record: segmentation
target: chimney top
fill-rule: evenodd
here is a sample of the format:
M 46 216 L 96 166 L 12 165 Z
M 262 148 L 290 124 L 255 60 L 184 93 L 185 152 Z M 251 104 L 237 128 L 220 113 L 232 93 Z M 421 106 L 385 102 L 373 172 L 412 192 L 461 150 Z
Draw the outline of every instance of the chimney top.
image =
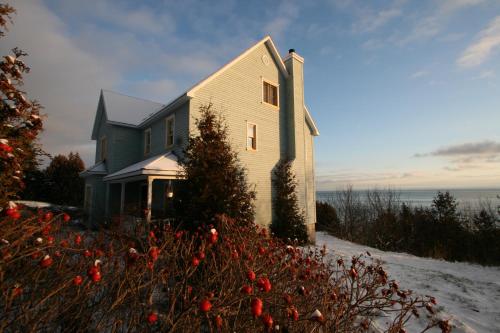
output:
M 290 48 L 288 52 L 290 53 L 288 54 L 295 53 L 295 49 L 291 48 L 291 50 Z

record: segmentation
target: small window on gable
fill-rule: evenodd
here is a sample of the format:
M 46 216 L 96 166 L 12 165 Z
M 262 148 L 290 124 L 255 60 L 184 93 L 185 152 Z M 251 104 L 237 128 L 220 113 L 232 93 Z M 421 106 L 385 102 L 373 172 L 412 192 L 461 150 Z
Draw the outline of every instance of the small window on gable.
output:
M 107 139 L 105 136 L 100 139 L 100 161 L 105 161 L 107 157 Z
M 150 129 L 146 129 L 144 133 L 144 154 L 146 155 L 150 153 L 151 151 L 151 129 L 149 128 Z
M 247 123 L 247 150 L 256 150 L 257 148 L 256 142 L 257 138 L 257 129 L 256 125 L 251 123 Z
M 276 106 L 278 106 L 278 89 L 277 85 L 275 85 L 267 81 L 263 80 L 263 102 Z
M 173 115 L 167 118 L 166 119 L 166 147 L 168 148 L 173 146 L 174 142 L 175 122 L 175 116 Z

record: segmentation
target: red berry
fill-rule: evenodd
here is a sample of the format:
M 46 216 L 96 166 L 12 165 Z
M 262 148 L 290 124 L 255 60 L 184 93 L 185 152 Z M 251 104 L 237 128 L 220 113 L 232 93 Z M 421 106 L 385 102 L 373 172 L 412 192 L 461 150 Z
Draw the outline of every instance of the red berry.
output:
M 214 244 L 216 243 L 218 238 L 218 234 L 216 230 L 212 228 L 210 231 L 210 235 L 209 233 L 208 238 L 210 244 Z
M 63 216 L 63 221 L 65 222 L 69 222 L 71 218 L 70 215 L 69 215 L 66 213 L 64 213 Z
M 197 257 L 201 260 L 205 259 L 205 257 L 206 257 L 204 252 L 203 251 L 199 251 L 201 252 L 198 252 Z
M 353 267 L 352 267 L 349 272 L 350 276 L 354 279 L 356 279 L 358 276 L 357 270 Z
M 6 215 L 14 219 L 18 219 L 16 217 L 19 213 L 17 209 L 18 208 L 7 208 L 6 211 Z
M 41 260 L 40 265 L 43 269 L 44 268 L 50 267 L 53 263 L 53 262 L 52 258 L 48 255 L 47 255 Z
M 78 286 L 82 284 L 83 283 L 83 279 L 82 276 L 78 275 L 75 278 L 74 276 L 73 283 L 74 285 Z
M 263 303 L 261 299 L 257 298 L 256 298 L 252 300 L 251 305 L 251 311 L 253 316 L 257 317 L 261 316 L 263 308 Z
M 52 212 L 48 212 L 44 214 L 44 219 L 45 221 L 49 221 L 53 219 L 53 214 Z
M 212 306 L 212 305 L 208 299 L 203 299 L 200 303 L 199 307 L 202 312 L 207 312 L 211 310 Z
M 264 325 L 268 328 L 271 328 L 273 324 L 273 320 L 270 314 L 264 314 L 262 317 L 262 321 Z
M 260 255 L 264 255 L 266 252 L 266 251 L 263 247 L 259 247 L 258 250 L 258 251 Z
M 78 234 L 76 235 L 75 236 L 74 241 L 76 245 L 80 245 L 82 241 L 82 236 Z
M 262 277 L 258 279 L 257 285 L 260 289 L 261 291 L 268 292 L 271 290 L 271 284 L 268 278 L 266 277 Z
M 223 324 L 223 320 L 221 316 L 219 315 L 217 315 L 214 319 L 214 323 L 217 328 L 221 328 Z
M 252 288 L 252 287 L 248 285 L 244 285 L 241 289 L 241 293 L 249 295 L 252 294 L 253 289 Z
M 156 247 L 151 247 L 148 253 L 152 261 L 156 261 L 158 259 L 160 252 L 160 250 Z
M 200 264 L 200 260 L 196 257 L 193 257 L 192 260 L 192 266 L 196 267 L 197 266 Z
M 84 251 L 84 256 L 87 257 L 91 257 L 92 255 L 91 251 L 87 250 Z
M 12 215 L 11 218 L 15 220 L 18 220 L 21 216 L 20 212 L 16 210 Z
M 100 281 L 102 277 L 100 272 L 99 270 L 92 274 L 92 278 L 91 276 L 93 282 L 98 282 Z
M 294 307 L 291 311 L 291 316 L 294 321 L 297 321 L 299 318 L 299 314 L 298 312 Z
M 251 270 L 247 272 L 247 277 L 250 281 L 254 281 L 256 277 L 256 274 Z
M 158 316 L 156 312 L 152 312 L 148 315 L 147 319 L 149 324 L 153 324 L 158 320 Z

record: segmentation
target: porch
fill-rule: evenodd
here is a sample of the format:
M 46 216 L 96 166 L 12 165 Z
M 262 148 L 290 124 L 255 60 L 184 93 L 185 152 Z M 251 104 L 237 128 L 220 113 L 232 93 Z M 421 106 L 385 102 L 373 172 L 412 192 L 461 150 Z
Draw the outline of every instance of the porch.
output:
M 153 219 L 164 219 L 172 216 L 173 209 L 172 204 L 174 193 L 182 178 L 176 156 L 172 153 L 168 153 L 153 157 L 127 167 L 103 178 L 106 187 L 105 206 L 105 214 L 108 218 L 114 216 L 129 216 L 144 217 L 148 223 Z

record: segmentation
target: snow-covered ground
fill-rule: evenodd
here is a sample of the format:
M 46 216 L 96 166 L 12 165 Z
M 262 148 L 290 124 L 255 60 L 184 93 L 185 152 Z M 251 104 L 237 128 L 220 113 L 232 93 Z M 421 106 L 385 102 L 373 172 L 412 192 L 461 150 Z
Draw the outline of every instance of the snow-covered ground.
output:
M 445 319 L 450 318 L 450 322 L 453 326 L 453 332 L 500 332 L 500 267 L 484 267 L 476 264 L 456 263 L 433 259 L 417 257 L 406 253 L 386 252 L 339 239 L 322 232 L 317 232 L 316 246 L 325 246 L 335 255 L 350 257 L 369 251 L 374 259 L 380 259 L 392 278 L 398 280 L 402 288 L 410 289 L 419 294 L 435 296 L 438 302 L 439 315 Z M 420 324 L 416 322 L 409 326 L 411 332 L 415 331 Z

